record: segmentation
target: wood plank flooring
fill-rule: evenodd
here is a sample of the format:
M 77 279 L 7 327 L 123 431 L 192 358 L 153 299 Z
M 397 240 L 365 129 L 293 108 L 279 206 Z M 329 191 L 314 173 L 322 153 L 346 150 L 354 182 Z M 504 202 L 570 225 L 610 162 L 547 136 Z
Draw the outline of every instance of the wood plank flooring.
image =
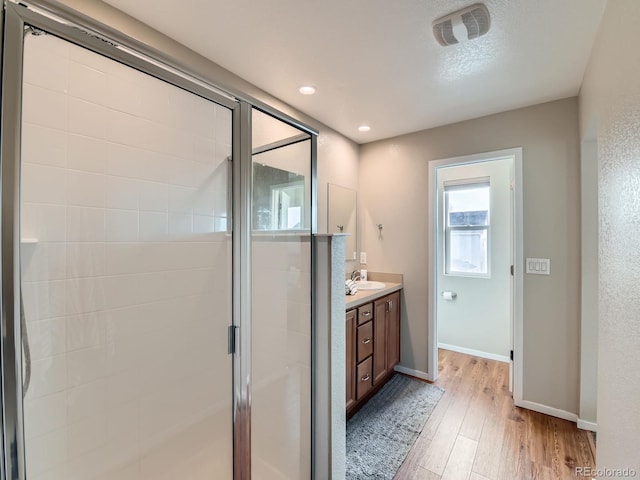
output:
M 596 468 L 589 442 L 589 432 L 577 429 L 574 423 L 516 407 L 508 388 L 508 364 L 440 349 L 439 354 L 439 379 L 435 384 L 445 389 L 445 393 L 429 418 L 421 434 L 396 475 L 395 480 L 535 480 L 576 479 L 575 467 L 580 466 Z

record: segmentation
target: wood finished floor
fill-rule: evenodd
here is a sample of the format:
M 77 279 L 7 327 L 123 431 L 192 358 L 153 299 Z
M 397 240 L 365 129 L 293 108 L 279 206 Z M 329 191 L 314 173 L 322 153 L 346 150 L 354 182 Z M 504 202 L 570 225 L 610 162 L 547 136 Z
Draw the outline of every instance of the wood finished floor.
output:
M 466 479 L 470 480 L 577 479 L 574 468 L 580 466 L 596 468 L 589 440 L 589 433 L 578 429 L 574 423 L 516 407 L 508 388 L 508 364 L 440 349 L 439 354 L 439 378 L 435 384 L 443 388 L 445 393 L 430 416 L 422 432 L 396 475 L 394 480 L 439 480 Z

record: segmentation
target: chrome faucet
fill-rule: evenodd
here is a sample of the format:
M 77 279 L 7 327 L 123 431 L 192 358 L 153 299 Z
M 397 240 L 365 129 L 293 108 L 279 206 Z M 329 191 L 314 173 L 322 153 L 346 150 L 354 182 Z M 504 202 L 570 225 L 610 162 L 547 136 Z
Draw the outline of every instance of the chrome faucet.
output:
M 361 279 L 360 272 L 361 271 L 355 270 L 351 273 L 351 280 L 356 281 Z

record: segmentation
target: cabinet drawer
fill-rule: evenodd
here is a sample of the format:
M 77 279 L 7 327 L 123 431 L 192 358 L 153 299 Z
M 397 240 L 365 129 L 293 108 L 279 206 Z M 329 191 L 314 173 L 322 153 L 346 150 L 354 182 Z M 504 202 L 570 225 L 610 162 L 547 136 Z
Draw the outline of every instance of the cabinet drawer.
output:
M 371 303 L 358 307 L 358 320 L 356 324 L 361 325 L 373 319 L 373 304 Z
M 357 328 L 357 361 L 358 363 L 362 361 L 373 353 L 373 322 L 368 322 L 358 327 Z
M 356 399 L 359 400 L 365 395 L 367 394 L 372 387 L 372 358 L 368 357 L 366 360 L 358 364 L 357 368 L 356 379 Z

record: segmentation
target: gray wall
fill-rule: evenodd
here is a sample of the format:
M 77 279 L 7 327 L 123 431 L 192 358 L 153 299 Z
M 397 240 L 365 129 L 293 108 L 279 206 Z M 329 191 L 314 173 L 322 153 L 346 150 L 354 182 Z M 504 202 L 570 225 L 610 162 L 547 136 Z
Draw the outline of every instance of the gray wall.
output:
M 551 276 L 524 275 L 524 399 L 576 414 L 579 404 L 580 336 L 580 177 L 577 98 L 569 98 L 371 143 L 361 147 L 360 176 L 360 198 L 362 202 L 362 249 L 367 251 L 369 270 L 404 273 L 405 283 L 402 328 L 402 365 L 425 373 L 429 371 L 427 352 L 428 333 L 427 272 L 430 265 L 427 256 L 427 181 L 429 161 L 514 147 L 523 147 L 525 256 L 551 258 Z M 382 237 L 377 234 L 376 222 L 384 225 Z
M 640 214 L 640 50 L 636 47 L 640 11 L 637 0 L 616 0 L 608 2 L 580 95 L 581 134 L 586 138 L 591 126 L 595 124 L 598 157 L 599 257 L 598 389 L 597 408 L 598 432 L 597 464 L 599 468 L 634 468 L 640 473 L 640 457 L 638 453 L 638 440 L 640 436 L 640 376 L 637 369 L 640 362 L 640 291 L 638 287 L 640 276 Z

